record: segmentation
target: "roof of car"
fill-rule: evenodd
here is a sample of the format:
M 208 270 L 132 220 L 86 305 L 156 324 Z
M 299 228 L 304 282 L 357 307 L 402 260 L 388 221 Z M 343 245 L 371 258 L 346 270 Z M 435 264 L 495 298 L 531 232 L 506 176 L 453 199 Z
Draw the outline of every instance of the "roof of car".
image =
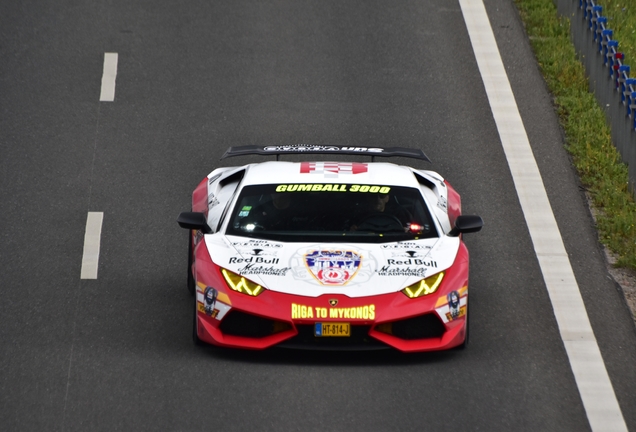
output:
M 272 184 L 277 183 L 314 183 L 388 185 L 395 185 L 413 187 L 418 187 L 418 182 L 410 167 L 381 162 L 328 162 L 324 161 L 316 162 L 299 162 L 270 161 L 248 165 L 243 181 L 244 185 Z

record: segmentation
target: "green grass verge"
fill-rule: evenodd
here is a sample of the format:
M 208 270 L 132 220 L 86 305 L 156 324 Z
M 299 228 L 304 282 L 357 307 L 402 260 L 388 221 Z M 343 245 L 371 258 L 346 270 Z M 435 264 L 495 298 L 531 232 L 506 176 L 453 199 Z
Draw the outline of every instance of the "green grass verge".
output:
M 619 41 L 618 50 L 625 53 L 625 64 L 636 66 L 636 3 L 632 0 L 597 0 L 600 6 L 603 6 L 603 15 L 608 18 L 607 27 L 615 31 L 612 38 Z
M 588 85 L 583 66 L 579 61 L 569 35 L 569 21 L 559 17 L 552 0 L 515 0 L 540 67 L 553 97 L 557 112 L 566 136 L 566 146 L 579 173 L 582 182 L 589 192 L 594 206 L 599 210 L 597 225 L 601 242 L 618 256 L 617 266 L 636 269 L 636 205 L 628 186 L 628 172 L 611 140 L 610 129 L 606 122 L 604 114 L 593 95 L 588 90 Z M 620 32 L 618 25 L 615 29 L 615 40 L 627 31 L 631 33 L 632 39 L 636 36 L 630 28 L 636 21 L 636 16 L 629 20 L 623 18 L 621 14 Z M 627 44 L 619 40 L 619 46 L 628 56 Z M 619 23 L 619 18 L 609 20 L 610 27 Z M 612 7 L 619 8 L 617 1 L 607 1 Z M 614 10 L 608 7 L 607 12 Z

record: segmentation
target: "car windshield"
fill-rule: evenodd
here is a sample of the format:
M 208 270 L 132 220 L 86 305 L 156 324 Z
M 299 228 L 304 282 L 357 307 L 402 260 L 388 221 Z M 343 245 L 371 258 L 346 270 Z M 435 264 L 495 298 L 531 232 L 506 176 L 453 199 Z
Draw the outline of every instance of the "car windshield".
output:
M 244 187 L 232 212 L 226 234 L 247 237 L 292 242 L 320 241 L 325 242 L 361 242 L 376 243 L 437 237 L 438 233 L 432 221 L 430 213 L 418 189 L 388 185 L 314 184 L 271 184 Z

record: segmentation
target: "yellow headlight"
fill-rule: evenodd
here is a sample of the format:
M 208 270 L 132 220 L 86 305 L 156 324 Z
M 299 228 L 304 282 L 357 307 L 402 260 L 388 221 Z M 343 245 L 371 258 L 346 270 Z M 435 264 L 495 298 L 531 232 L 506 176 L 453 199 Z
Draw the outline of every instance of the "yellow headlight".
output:
M 225 269 L 220 269 L 223 275 L 227 284 L 231 289 L 241 293 L 246 294 L 252 296 L 257 296 L 263 291 L 263 287 L 239 275 L 229 271 Z
M 441 283 L 444 276 L 444 271 L 436 274 L 422 280 L 403 289 L 402 292 L 410 298 L 415 298 L 431 294 L 435 292 Z

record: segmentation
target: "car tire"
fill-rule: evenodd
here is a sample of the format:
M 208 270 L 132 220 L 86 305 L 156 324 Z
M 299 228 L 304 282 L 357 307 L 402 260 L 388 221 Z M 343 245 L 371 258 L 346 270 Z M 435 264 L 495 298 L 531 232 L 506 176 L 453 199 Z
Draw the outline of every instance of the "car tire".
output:
M 188 248 L 188 265 L 187 272 L 188 270 L 187 277 L 187 288 L 191 295 L 195 296 L 195 291 L 196 285 L 194 277 L 192 274 L 192 233 L 190 230 L 188 233 L 189 237 Z
M 198 337 L 198 328 L 197 307 L 197 299 L 195 295 L 194 297 L 193 319 L 193 321 L 192 336 L 194 345 L 197 346 L 201 346 L 205 345 L 203 341 Z

